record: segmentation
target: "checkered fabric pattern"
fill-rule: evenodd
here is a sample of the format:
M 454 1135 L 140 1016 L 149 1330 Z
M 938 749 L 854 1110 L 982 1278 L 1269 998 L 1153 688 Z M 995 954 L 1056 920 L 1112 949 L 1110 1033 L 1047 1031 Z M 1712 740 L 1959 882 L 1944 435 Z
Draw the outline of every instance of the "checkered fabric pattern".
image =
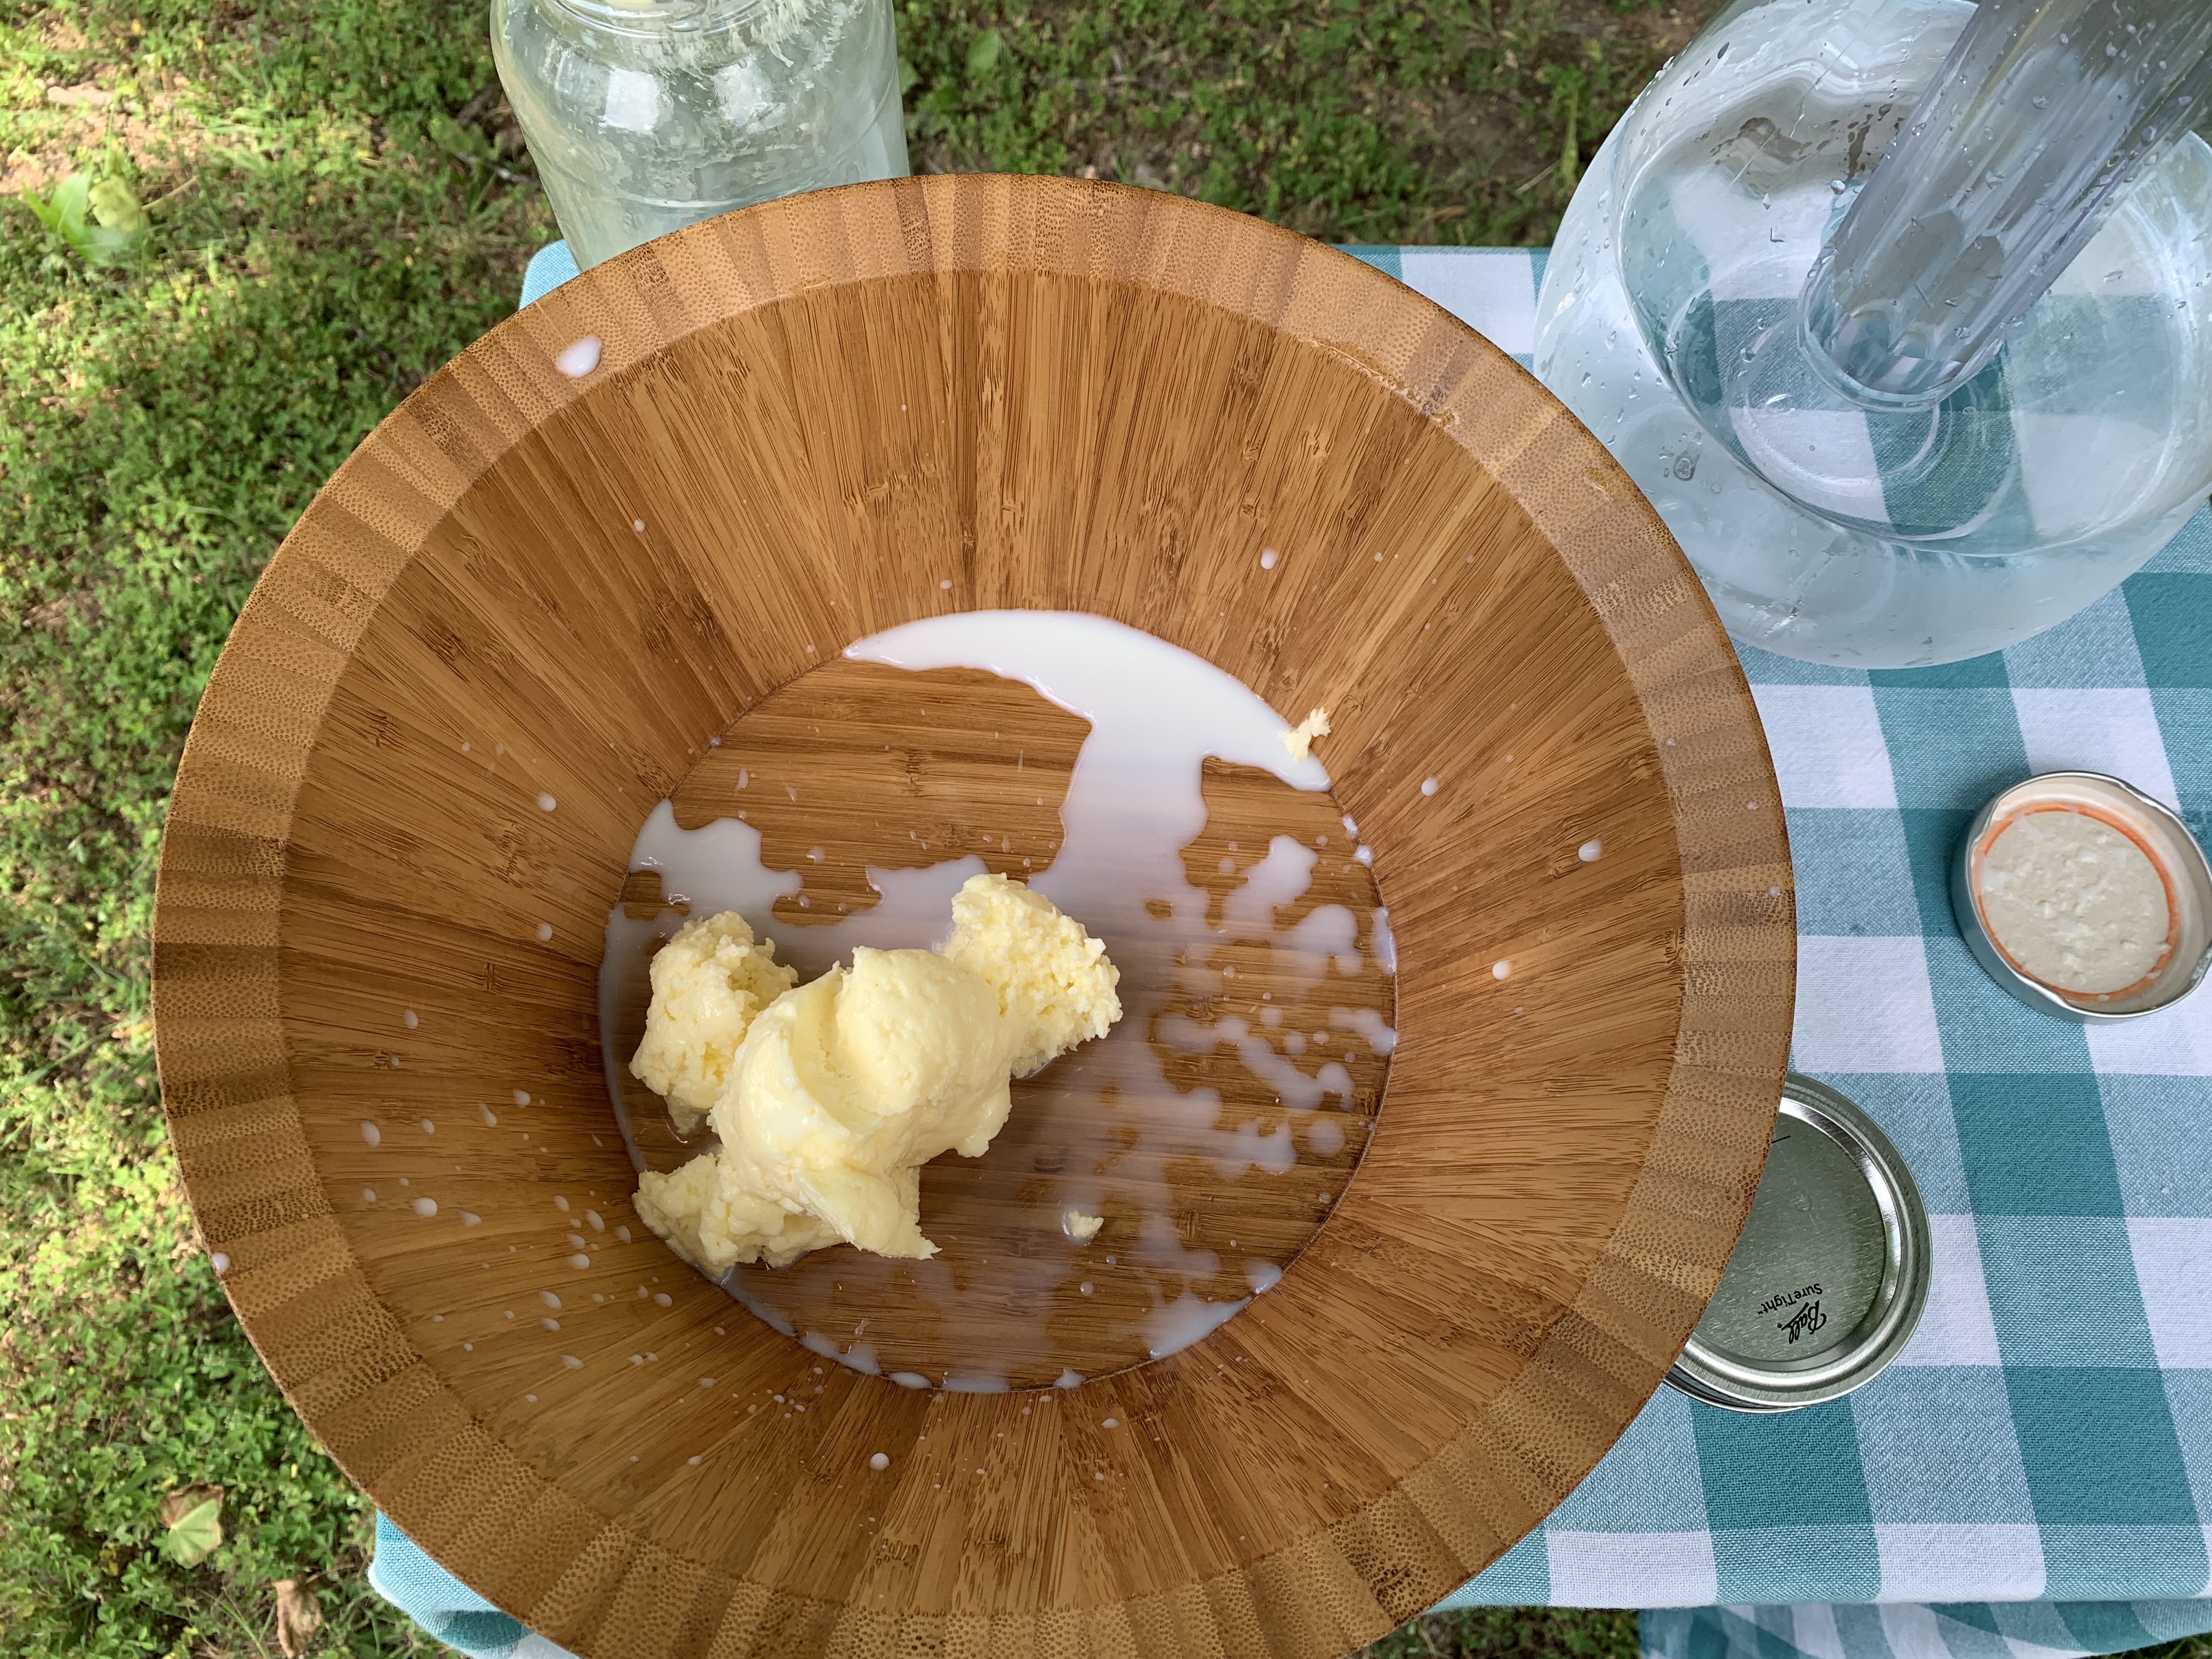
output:
M 2154 1018 L 2087 1029 L 2039 1016 L 1992 985 L 1969 956 L 1951 918 L 1945 862 L 1974 811 L 1998 788 L 2034 771 L 2076 768 L 2118 774 L 2179 809 L 2200 840 L 2212 842 L 2212 516 L 2200 512 L 2174 544 L 2114 593 L 2068 623 L 2003 653 L 1934 670 L 1869 672 L 1819 668 L 1747 648 L 1741 653 L 1772 749 L 1790 831 L 1801 939 L 1793 1065 L 1854 1097 L 1881 1123 L 1914 1168 L 1934 1225 L 1934 1289 L 1916 1339 L 1889 1371 L 1844 1401 L 1772 1417 L 1731 1414 L 1662 1389 L 1594 1473 L 1538 1530 L 1445 1603 L 1641 1607 L 1645 1649 L 1658 1659 L 1993 1659 L 2114 1651 L 2212 1626 L 2212 990 Z M 1406 247 L 1352 250 L 1454 312 L 1524 364 L 1532 348 L 1541 253 Z M 386 1527 L 380 1530 L 379 1585 L 434 1629 L 481 1606 Z
M 1682 1608 L 1645 1617 L 1646 1646 L 1677 1659 L 1783 1655 L 1782 1643 L 1815 1656 L 2106 1651 L 2212 1627 L 2212 1603 L 2154 1605 L 2207 1595 L 2212 1493 L 2212 992 L 2150 1020 L 2087 1029 L 2040 1017 L 1992 985 L 1966 952 L 1950 913 L 1946 863 L 1975 810 L 2000 787 L 2036 771 L 2078 768 L 2120 775 L 2180 810 L 2201 840 L 2212 841 L 2212 518 L 2200 511 L 2173 544 L 2117 592 L 2069 622 L 2005 653 L 1934 670 L 1869 672 L 1820 668 L 1745 647 L 1741 653 L 1771 744 L 1790 825 L 1801 939 L 1793 1065 L 1841 1089 L 1880 1120 L 1915 1169 L 1934 1226 L 1934 1292 L 1917 1338 L 1890 1371 L 1846 1401 L 1770 1418 L 1727 1413 L 1662 1390 L 1599 1468 L 1539 1531 L 1451 1601 Z M 1408 248 L 1356 250 L 1528 362 L 1541 254 Z

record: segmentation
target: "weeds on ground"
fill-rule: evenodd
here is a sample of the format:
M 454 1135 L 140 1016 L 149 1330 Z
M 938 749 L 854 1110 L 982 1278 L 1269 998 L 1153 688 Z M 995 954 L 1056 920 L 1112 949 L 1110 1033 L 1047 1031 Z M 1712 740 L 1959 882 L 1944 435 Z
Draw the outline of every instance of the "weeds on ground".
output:
M 1269 217 L 1327 240 L 1503 244 L 1545 243 L 1588 161 L 1634 94 L 1712 8 L 1711 0 L 898 0 L 912 149 L 917 170 L 1001 169 L 1085 174 L 1178 191 Z
M 1638 1618 L 1632 1611 L 1489 1607 L 1431 1614 L 1415 1620 L 1351 1659 L 1638 1659 Z
M 317 1651 L 394 1655 L 431 1647 L 361 1584 L 367 1510 L 283 1402 L 241 1335 L 192 1232 L 161 1127 L 147 1017 L 151 877 L 168 785 L 198 693 L 251 581 L 316 486 L 398 398 L 509 308 L 525 251 L 552 232 L 534 189 L 514 189 L 454 149 L 464 120 L 487 152 L 501 137 L 479 5 L 278 3 L 0 7 L 0 1628 L 14 1656 L 277 1654 L 276 1583 L 294 1581 L 295 1628 L 319 1613 Z M 164 1498 L 190 1487 L 220 1487 L 220 1542 L 192 1565 L 164 1522 Z

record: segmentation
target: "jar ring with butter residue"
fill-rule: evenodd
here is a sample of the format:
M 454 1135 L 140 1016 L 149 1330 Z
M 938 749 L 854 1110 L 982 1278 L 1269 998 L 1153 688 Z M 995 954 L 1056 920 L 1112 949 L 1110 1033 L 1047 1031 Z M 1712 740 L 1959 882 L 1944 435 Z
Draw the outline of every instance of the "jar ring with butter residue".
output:
M 1980 965 L 2000 987 L 2031 1007 L 2071 1023 L 2100 1024 L 2136 1018 L 2167 1008 L 2197 988 L 2212 966 L 2212 866 L 2183 821 L 2166 805 L 2119 779 L 2089 772 L 2054 772 L 2031 777 L 1997 793 L 1977 815 L 1950 863 L 1952 906 L 1962 937 Z M 1984 887 L 1991 851 L 2006 832 L 2032 814 L 2069 811 L 2117 833 L 2158 874 L 2167 922 L 2157 959 L 2140 977 L 2117 989 L 2072 990 L 2036 976 L 1991 924 Z

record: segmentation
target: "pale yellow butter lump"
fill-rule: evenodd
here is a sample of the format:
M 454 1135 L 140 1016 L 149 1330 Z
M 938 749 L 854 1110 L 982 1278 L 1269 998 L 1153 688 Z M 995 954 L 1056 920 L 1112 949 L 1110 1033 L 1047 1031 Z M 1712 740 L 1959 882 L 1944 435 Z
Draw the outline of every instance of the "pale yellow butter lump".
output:
M 1312 744 L 1316 738 L 1331 734 L 1331 726 L 1326 708 L 1315 708 L 1297 726 L 1285 731 L 1282 735 L 1285 746 L 1294 761 L 1304 761 L 1310 757 Z
M 635 1201 L 641 1219 L 683 1255 L 716 1274 L 744 1261 L 784 1266 L 808 1250 L 842 1241 L 888 1256 L 927 1257 L 936 1251 L 920 1227 L 920 1165 L 948 1150 L 978 1157 L 1007 1119 L 1011 1079 L 1108 1030 L 1120 1013 L 1116 971 L 1098 942 L 1042 897 L 1001 876 L 973 878 L 954 899 L 954 933 L 941 951 L 855 949 L 851 969 L 838 968 L 753 1012 L 736 997 L 717 1005 L 714 1020 L 687 1020 L 679 996 L 663 999 L 657 957 L 645 1048 L 658 1043 L 669 1075 L 705 1076 L 709 1061 L 689 1064 L 694 1051 L 730 1053 L 709 1115 L 721 1146 L 668 1175 L 644 1174 Z
M 654 955 L 650 969 L 653 999 L 646 1034 L 630 1064 L 631 1073 L 666 1100 L 679 1132 L 689 1134 L 707 1117 L 722 1092 L 728 1069 L 751 1019 L 797 982 L 796 969 L 774 962 L 772 940 L 758 940 L 741 914 L 730 912 L 689 921 Z
M 1105 958 L 1104 945 L 1042 896 L 1006 877 L 988 875 L 970 878 L 952 900 L 954 930 L 942 950 L 945 957 L 981 977 L 998 994 L 1002 1014 L 1024 1035 L 1012 1063 L 1014 1075 L 1025 1076 L 1086 1040 L 1104 1036 L 1122 1012 L 1116 991 L 1119 974 Z

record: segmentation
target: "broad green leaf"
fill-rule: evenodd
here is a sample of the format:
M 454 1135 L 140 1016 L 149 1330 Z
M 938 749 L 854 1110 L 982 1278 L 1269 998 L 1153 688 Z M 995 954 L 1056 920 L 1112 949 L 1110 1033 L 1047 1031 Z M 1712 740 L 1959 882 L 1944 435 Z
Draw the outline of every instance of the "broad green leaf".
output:
M 24 200 L 46 227 L 88 262 L 100 266 L 118 263 L 134 255 L 147 238 L 151 222 L 129 185 L 118 178 L 94 180 L 91 174 L 80 172 L 67 175 L 45 201 L 27 194 Z
M 58 184 L 48 199 L 27 192 L 23 199 L 48 230 L 69 240 L 83 229 L 91 182 L 90 175 L 72 172 Z
M 143 234 L 150 227 L 150 220 L 135 191 L 124 179 L 107 177 L 91 185 L 88 198 L 92 216 L 100 226 L 128 234 Z
M 223 1542 L 220 1516 L 222 1498 L 219 1492 L 178 1515 L 168 1525 L 161 1544 L 162 1553 L 177 1565 L 190 1568 L 206 1559 Z
M 1001 57 L 1004 46 L 1003 36 L 998 29 L 991 29 L 980 35 L 971 43 L 966 56 L 966 71 L 969 80 L 977 80 L 989 74 Z

